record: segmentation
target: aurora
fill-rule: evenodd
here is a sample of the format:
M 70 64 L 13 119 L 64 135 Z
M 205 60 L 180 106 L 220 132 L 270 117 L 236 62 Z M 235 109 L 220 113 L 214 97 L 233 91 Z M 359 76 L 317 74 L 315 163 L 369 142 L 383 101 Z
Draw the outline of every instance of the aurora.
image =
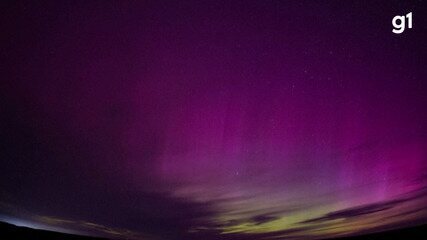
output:
M 361 1 L 182 1 L 76 1 L 71 4 L 64 1 L 18 2 L 5 4 L 2 13 L 2 64 L 5 71 L 1 80 L 0 125 L 0 221 L 37 228 L 69 233 L 118 239 L 317 239 L 352 236 L 425 224 L 427 215 L 427 77 L 425 42 L 421 16 L 427 16 L 425 3 L 391 1 L 366 4 Z M 414 12 L 414 27 L 400 34 L 392 34 L 391 17 L 407 12 Z

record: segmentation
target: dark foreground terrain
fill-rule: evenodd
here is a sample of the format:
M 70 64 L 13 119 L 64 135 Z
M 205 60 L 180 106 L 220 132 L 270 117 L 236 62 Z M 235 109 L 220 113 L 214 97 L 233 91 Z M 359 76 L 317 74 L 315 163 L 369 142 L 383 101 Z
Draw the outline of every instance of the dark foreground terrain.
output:
M 384 240 L 393 239 L 412 240 L 416 239 L 417 240 L 423 240 L 427 239 L 427 224 L 426 226 L 425 224 L 420 226 L 400 229 L 396 230 L 392 230 L 384 232 L 381 232 L 363 235 L 351 237 L 339 238 L 333 239 L 336 240 Z
M 82 236 L 57 232 L 42 230 L 35 229 L 24 227 L 19 227 L 8 223 L 0 222 L 0 240 L 7 240 L 11 239 L 16 240 L 20 239 L 31 240 L 53 239 L 58 240 L 106 240 L 105 238 L 101 238 Z
M 4 240 L 9 239 L 27 239 L 31 240 L 33 239 L 38 240 L 44 239 L 67 240 L 106 240 L 105 238 L 101 238 L 82 236 L 42 230 L 38 230 L 24 227 L 19 227 L 8 223 L 0 222 L 0 239 Z M 422 226 L 407 228 L 403 229 L 365 235 L 353 237 L 341 238 L 335 240 L 366 240 L 397 239 L 423 239 L 427 239 L 427 225 L 422 225 Z

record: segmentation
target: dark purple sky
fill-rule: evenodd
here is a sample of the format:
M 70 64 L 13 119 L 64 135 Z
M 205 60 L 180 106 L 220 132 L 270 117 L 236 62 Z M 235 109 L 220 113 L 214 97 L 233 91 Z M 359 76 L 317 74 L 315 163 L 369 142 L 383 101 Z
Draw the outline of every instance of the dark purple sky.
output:
M 427 4 L 421 1 L 191 1 L 55 1 L 29 2 L 13 1 L 0 3 L 1 46 L 0 125 L 0 220 L 20 225 L 73 233 L 135 239 L 261 239 L 280 237 L 307 239 L 351 235 L 423 223 L 427 221 L 427 31 Z M 398 35 L 392 32 L 392 17 L 413 12 L 413 27 Z

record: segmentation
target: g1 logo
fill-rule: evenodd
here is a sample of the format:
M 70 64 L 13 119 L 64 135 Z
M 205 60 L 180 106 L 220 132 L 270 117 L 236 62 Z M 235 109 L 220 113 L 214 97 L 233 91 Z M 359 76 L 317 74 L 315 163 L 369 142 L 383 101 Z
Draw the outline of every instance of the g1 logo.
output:
M 406 17 L 408 20 L 408 28 L 411 29 L 412 27 L 412 12 L 409 13 L 405 15 L 407 16 L 398 16 L 400 15 L 395 16 L 392 20 L 392 24 L 394 28 L 392 31 L 393 33 L 398 34 L 402 33 L 405 29 L 406 23 L 405 24 Z

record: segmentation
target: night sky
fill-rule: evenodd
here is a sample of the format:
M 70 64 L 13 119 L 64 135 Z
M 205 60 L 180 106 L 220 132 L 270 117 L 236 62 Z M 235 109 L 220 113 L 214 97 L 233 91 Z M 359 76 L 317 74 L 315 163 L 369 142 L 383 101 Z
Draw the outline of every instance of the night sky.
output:
M 18 225 L 64 232 L 113 238 L 169 240 L 184 239 L 312 239 L 354 235 L 427 223 L 427 1 L 299 1 L 2 1 L 0 5 L 0 73 L 0 220 Z M 413 12 L 413 27 L 400 34 L 392 33 L 392 17 Z

